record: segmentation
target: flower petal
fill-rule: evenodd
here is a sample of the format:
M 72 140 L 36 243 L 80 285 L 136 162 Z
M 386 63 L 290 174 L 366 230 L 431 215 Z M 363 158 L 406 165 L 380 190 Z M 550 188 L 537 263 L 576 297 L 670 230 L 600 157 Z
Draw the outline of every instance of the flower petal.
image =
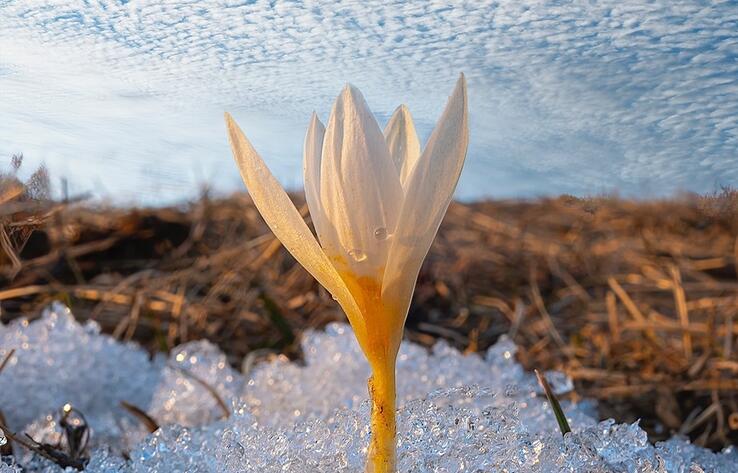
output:
M 401 302 L 408 308 L 418 273 L 448 207 L 461 172 L 466 154 L 468 142 L 468 120 L 466 82 L 463 73 L 457 82 L 455 89 L 422 154 L 409 176 L 405 188 L 405 196 L 389 255 L 382 288 L 382 297 Z
M 402 186 L 405 186 L 410 172 L 415 165 L 420 155 L 420 145 L 415 127 L 410 113 L 408 109 L 405 105 L 400 105 L 394 112 L 384 130 L 384 135 L 393 160 L 399 175 Z
M 401 184 L 383 135 L 360 92 L 348 84 L 334 104 L 325 134 L 321 164 L 321 181 L 320 190 L 323 209 L 336 232 L 337 241 L 330 245 L 323 245 L 326 253 L 355 274 L 380 277 L 385 265 L 389 244 L 388 237 L 394 230 L 402 198 Z
M 284 246 L 305 269 L 338 300 L 358 336 L 365 333 L 364 322 L 359 309 L 343 280 L 331 263 L 286 193 L 230 115 L 226 113 L 225 117 L 232 151 L 240 170 L 241 175 L 255 205 L 271 230 Z
M 330 223 L 325 217 L 320 199 L 320 166 L 325 127 L 320 121 L 315 113 L 313 113 L 310 122 L 305 138 L 304 145 L 304 158 L 303 165 L 304 187 L 306 199 L 309 210 L 319 240 L 325 247 L 325 242 L 329 240 L 335 240 L 334 232 Z

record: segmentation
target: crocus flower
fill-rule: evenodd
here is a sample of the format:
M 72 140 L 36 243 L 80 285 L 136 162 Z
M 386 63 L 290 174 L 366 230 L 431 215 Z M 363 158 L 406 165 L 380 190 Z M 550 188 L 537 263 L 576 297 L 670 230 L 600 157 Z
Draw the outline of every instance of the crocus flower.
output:
M 397 108 L 383 132 L 359 91 L 350 85 L 345 87 L 334 103 L 326 128 L 313 113 L 304 143 L 304 179 L 306 200 L 317 235 L 316 239 L 283 189 L 229 114 L 225 116 L 233 154 L 254 203 L 271 230 L 298 262 L 331 293 L 344 310 L 372 370 L 368 384 L 372 403 L 372 435 L 367 470 L 379 473 L 395 471 L 395 364 L 405 321 L 420 268 L 450 202 L 464 162 L 468 141 L 467 99 L 465 77 L 461 75 L 441 117 L 422 152 L 410 113 L 404 105 Z

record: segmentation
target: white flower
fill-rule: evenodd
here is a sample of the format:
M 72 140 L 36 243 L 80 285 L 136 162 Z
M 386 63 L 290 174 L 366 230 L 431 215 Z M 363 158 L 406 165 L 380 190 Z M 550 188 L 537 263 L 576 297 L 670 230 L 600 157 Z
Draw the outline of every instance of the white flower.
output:
M 358 89 L 347 85 L 336 99 L 326 128 L 313 113 L 304 145 L 304 175 L 306 199 L 318 239 L 314 237 L 287 195 L 229 114 L 226 119 L 232 151 L 253 201 L 271 230 L 287 249 L 336 299 L 345 311 L 375 375 L 375 404 L 383 397 L 391 419 L 373 419 L 374 428 L 379 421 L 390 434 L 392 446 L 372 446 L 377 458 L 373 471 L 389 471 L 394 465 L 394 364 L 418 273 L 450 202 L 464 162 L 468 143 L 468 121 L 466 83 L 462 74 L 422 154 L 411 115 L 405 106 L 398 106 L 383 133 Z

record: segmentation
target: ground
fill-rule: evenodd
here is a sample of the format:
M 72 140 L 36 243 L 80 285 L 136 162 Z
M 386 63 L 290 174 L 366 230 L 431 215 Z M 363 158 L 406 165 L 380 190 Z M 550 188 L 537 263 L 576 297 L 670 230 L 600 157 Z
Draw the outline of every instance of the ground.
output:
M 682 196 L 671 200 L 638 202 L 611 197 L 584 199 L 566 196 L 532 201 L 493 201 L 452 204 L 422 270 L 407 322 L 406 338 L 430 347 L 439 337 L 468 352 L 483 351 L 505 332 L 520 346 L 519 359 L 527 369 L 561 369 L 574 379 L 575 390 L 566 396 L 598 398 L 601 417 L 628 423 L 639 418 L 653 440 L 666 439 L 676 432 L 689 436 L 698 444 L 717 449 L 738 441 L 738 358 L 736 313 L 738 306 L 738 206 L 735 192 L 727 190 L 711 196 Z M 276 241 L 246 195 L 200 200 L 177 207 L 146 209 L 93 207 L 81 202 L 56 203 L 20 190 L 0 195 L 2 250 L 0 254 L 0 300 L 3 322 L 39 313 L 54 298 L 70 305 L 78 319 L 96 319 L 104 330 L 121 339 L 137 340 L 151 351 L 165 351 L 185 341 L 207 338 L 220 346 L 234 365 L 281 352 L 298 359 L 301 332 L 344 318 L 337 305 Z M 292 198 L 309 220 L 301 195 Z

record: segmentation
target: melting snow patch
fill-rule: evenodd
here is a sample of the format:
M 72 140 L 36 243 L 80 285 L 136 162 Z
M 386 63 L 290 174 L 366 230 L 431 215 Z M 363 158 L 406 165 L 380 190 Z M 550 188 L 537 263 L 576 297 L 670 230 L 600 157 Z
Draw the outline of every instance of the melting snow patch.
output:
M 348 327 L 334 323 L 323 332 L 308 332 L 303 339 L 304 366 L 279 357 L 257 365 L 244 376 L 231 368 L 218 348 L 205 341 L 183 344 L 168 356 L 151 359 L 139 346 L 117 342 L 104 335 L 92 321 L 79 326 L 67 308 L 54 304 L 36 322 L 18 321 L 0 327 L 0 358 L 13 349 L 17 350 L 0 376 L 1 408 L 12 432 L 26 432 L 37 441 L 55 444 L 64 441 L 59 423 L 59 410 L 68 403 L 84 415 L 90 428 L 90 460 L 85 471 L 98 473 L 183 472 L 361 472 L 370 434 L 366 384 L 369 370 Z M 677 439 L 651 446 L 639 425 L 596 421 L 593 402 L 562 403 L 574 433 L 561 437 L 553 415 L 534 378 L 515 362 L 515 345 L 504 337 L 482 357 L 462 354 L 440 341 L 431 352 L 411 343 L 403 343 L 398 362 L 398 465 L 400 472 L 668 472 L 738 472 L 738 454 L 733 448 L 717 454 Z M 64 470 L 16 445 L 16 460 L 0 464 L 0 473 L 34 472 L 55 473 Z M 122 400 L 147 411 L 162 427 L 152 434 L 120 406 Z M 554 389 L 561 394 L 571 389 L 571 381 L 559 373 L 548 373 Z

